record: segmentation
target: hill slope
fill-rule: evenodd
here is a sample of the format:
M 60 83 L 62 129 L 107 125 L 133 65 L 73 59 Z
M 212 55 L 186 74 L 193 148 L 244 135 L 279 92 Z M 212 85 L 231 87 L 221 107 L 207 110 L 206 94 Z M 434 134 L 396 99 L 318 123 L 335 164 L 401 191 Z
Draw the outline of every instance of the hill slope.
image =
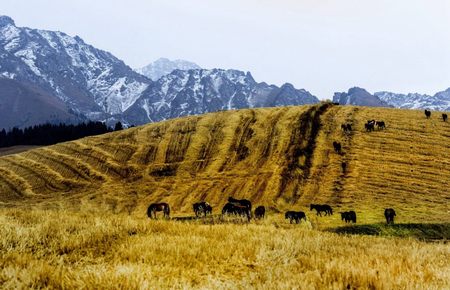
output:
M 450 124 L 442 122 L 435 114 L 431 120 L 424 119 L 423 112 L 381 108 L 370 108 L 321 104 L 311 106 L 252 109 L 228 111 L 188 117 L 137 127 L 122 131 L 60 144 L 0 158 L 0 200 L 4 206 L 39 204 L 43 207 L 69 206 L 99 209 L 99 205 L 114 211 L 129 211 L 142 216 L 149 202 L 164 201 L 171 203 L 173 213 L 190 212 L 193 201 L 208 200 L 217 212 L 230 196 L 250 198 L 255 204 L 265 204 L 274 212 L 292 208 L 307 210 L 310 203 L 328 203 L 339 209 L 356 209 L 359 214 L 364 212 L 361 222 L 380 221 L 382 208 L 394 206 L 401 221 L 449 221 L 450 217 L 448 186 L 450 182 L 450 146 L 448 142 L 450 135 Z M 365 120 L 374 118 L 386 121 L 387 129 L 368 133 L 362 130 Z M 335 139 L 343 144 L 343 155 L 334 154 L 332 143 Z M 354 131 L 346 135 L 339 127 L 344 122 L 352 122 Z M 342 171 L 341 162 L 348 163 L 346 171 Z

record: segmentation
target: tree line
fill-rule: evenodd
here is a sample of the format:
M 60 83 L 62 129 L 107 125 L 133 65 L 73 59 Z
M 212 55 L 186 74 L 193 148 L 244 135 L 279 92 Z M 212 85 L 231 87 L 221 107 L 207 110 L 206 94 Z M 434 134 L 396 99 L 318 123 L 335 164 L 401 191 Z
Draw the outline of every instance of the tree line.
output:
M 119 122 L 115 124 L 114 128 L 108 127 L 105 123 L 96 121 L 90 121 L 86 123 L 85 122 L 74 125 L 72 124 L 67 125 L 63 123 L 57 124 L 51 124 L 49 123 L 31 126 L 23 129 L 17 128 L 15 127 L 7 131 L 4 129 L 0 131 L 0 147 L 7 147 L 19 145 L 50 145 L 62 142 L 74 140 L 88 136 L 98 135 L 114 131 L 123 130 L 123 125 Z

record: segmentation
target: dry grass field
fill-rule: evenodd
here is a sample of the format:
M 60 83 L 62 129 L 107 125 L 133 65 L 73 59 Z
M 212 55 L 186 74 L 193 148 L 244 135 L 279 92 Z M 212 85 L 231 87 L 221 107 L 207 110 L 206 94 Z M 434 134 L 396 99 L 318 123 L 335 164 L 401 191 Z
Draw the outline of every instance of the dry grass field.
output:
M 367 236 L 345 236 L 314 230 L 312 224 L 289 225 L 283 219 L 272 216 L 260 223 L 254 222 L 247 224 L 222 223 L 214 224 L 199 222 L 152 221 L 123 214 L 100 214 L 50 210 L 41 211 L 37 210 L 29 211 L 10 209 L 3 209 L 0 216 L 0 227 L 2 235 L 0 239 L 0 285 L 7 289 L 16 288 L 121 289 L 181 289 L 192 288 L 215 289 L 441 289 L 450 288 L 450 250 L 448 244 L 438 243 L 426 243 L 411 239 L 388 238 Z
M 254 109 L 220 112 L 171 120 L 0 157 L 0 284 L 7 288 L 60 288 L 250 288 L 360 288 L 383 289 L 414 288 L 441 289 L 450 288 L 450 247 L 446 242 L 428 243 L 411 238 L 380 237 L 339 235 L 334 232 L 372 232 L 396 236 L 406 236 L 422 227 L 433 229 L 434 233 L 423 238 L 448 238 L 450 219 L 450 123 L 444 123 L 435 112 L 428 120 L 421 111 L 321 105 Z M 207 221 L 148 221 L 145 208 L 152 202 L 169 202 L 173 217 L 192 216 L 192 203 L 206 199 L 218 215 L 229 196 L 250 199 L 254 205 L 265 205 L 269 216 L 264 222 L 223 222 L 217 218 Z M 309 210 L 309 203 L 329 203 L 337 211 L 354 209 L 358 216 L 358 227 L 341 231 L 337 228 L 344 225 L 338 214 L 320 218 Z M 281 213 L 290 209 L 306 211 L 308 222 L 301 225 L 288 225 Z M 396 223 L 408 225 L 402 228 L 380 226 L 384 222 L 383 209 L 392 206 L 397 212 Z M 369 119 L 385 120 L 387 129 L 364 132 L 364 124 Z M 353 132 L 345 133 L 339 127 L 344 122 L 353 123 Z M 334 153 L 332 141 L 342 142 L 343 154 Z M 341 162 L 348 164 L 346 170 L 342 171 Z

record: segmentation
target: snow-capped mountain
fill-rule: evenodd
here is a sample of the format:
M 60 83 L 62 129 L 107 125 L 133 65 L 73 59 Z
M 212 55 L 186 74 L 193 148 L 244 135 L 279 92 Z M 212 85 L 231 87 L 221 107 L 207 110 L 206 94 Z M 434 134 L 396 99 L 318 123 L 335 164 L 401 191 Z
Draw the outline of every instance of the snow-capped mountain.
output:
M 414 93 L 404 94 L 398 94 L 390 92 L 379 92 L 375 93 L 375 97 L 376 96 L 385 102 L 397 108 L 412 109 L 427 109 L 441 111 L 450 111 L 450 87 L 447 90 L 439 92 L 432 96 L 431 95 Z
M 379 107 L 389 107 L 390 105 L 376 96 L 371 94 L 364 89 L 357 87 L 353 87 L 348 90 L 348 92 L 335 93 L 333 97 L 333 102 L 335 102 L 344 105 L 366 106 Z
M 132 123 L 139 124 L 183 116 L 223 110 L 260 107 L 265 107 L 308 104 L 320 102 L 317 98 L 305 90 L 297 90 L 290 84 L 285 84 L 280 87 L 263 83 L 257 83 L 249 73 L 236 70 L 210 69 L 193 69 L 191 70 L 176 70 L 168 75 L 162 77 L 145 91 L 136 103 L 125 112 L 124 118 Z
M 148 65 L 142 68 L 136 69 L 136 73 L 137 72 L 149 78 L 154 81 L 156 81 L 162 77 L 169 74 L 175 70 L 183 70 L 198 69 L 202 68 L 195 63 L 183 60 L 170 60 L 166 58 L 159 58 L 159 59 Z
M 0 16 L 0 75 L 7 78 L 32 83 L 47 91 L 61 100 L 70 108 L 91 118 L 95 118 L 109 114 L 120 114 L 129 108 L 139 98 L 141 94 L 150 84 L 151 80 L 135 72 L 121 61 L 108 52 L 97 49 L 87 44 L 78 36 L 73 37 L 61 32 L 32 29 L 24 27 L 17 27 L 12 19 L 6 16 Z
M 6 16 L 0 16 L 0 78 L 14 82 L 0 82 L 0 86 L 9 86 L 0 100 L 0 108 L 8 108 L 18 104 L 13 92 L 12 85 L 24 88 L 27 93 L 20 96 L 21 106 L 31 118 L 19 118 L 21 111 L 11 115 L 7 124 L 0 119 L 0 127 L 30 125 L 30 122 L 40 123 L 50 120 L 76 120 L 85 117 L 94 120 L 105 120 L 111 123 L 119 120 L 127 124 L 141 124 L 185 115 L 198 114 L 225 109 L 232 109 L 268 106 L 299 105 L 318 102 L 318 99 L 305 90 L 297 90 L 291 84 L 286 84 L 281 87 L 255 82 L 250 73 L 233 70 L 204 70 L 189 62 L 160 59 L 147 68 L 147 72 L 162 74 L 170 72 L 155 82 L 135 71 L 108 52 L 97 49 L 86 43 L 78 36 L 72 37 L 62 32 L 58 32 L 17 27 L 12 19 Z M 49 116 L 53 109 L 60 113 Z M 39 99 L 47 105 L 37 105 Z M 33 106 L 23 103 L 33 101 Z M 31 108 L 42 112 L 30 112 Z M 41 96 L 29 97 L 34 93 Z

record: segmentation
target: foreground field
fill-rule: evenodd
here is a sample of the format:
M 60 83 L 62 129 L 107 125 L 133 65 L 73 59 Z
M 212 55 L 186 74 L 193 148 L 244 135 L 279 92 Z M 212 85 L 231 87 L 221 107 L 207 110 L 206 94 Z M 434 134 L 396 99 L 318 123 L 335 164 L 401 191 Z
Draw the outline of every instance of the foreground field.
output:
M 143 288 L 157 289 L 166 288 L 190 288 L 243 289 L 254 288 L 275 289 L 279 288 L 310 289 L 324 288 L 335 289 L 367 288 L 372 289 L 445 289 L 450 287 L 450 245 L 441 243 L 425 243 L 410 239 L 385 238 L 364 236 L 344 236 L 318 231 L 309 223 L 293 226 L 274 216 L 260 223 L 240 224 L 227 223 L 210 225 L 199 222 L 152 221 L 123 214 L 118 215 L 48 210 L 25 210 L 3 209 L 0 213 L 0 284 L 5 288 L 124 288 L 128 289 Z

